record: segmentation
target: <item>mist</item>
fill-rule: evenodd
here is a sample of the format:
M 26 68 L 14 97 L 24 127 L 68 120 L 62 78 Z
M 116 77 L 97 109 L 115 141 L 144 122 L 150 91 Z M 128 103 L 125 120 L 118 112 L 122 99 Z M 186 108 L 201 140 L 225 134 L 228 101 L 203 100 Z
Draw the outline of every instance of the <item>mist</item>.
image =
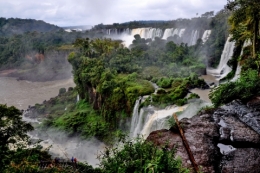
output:
M 69 136 L 66 132 L 58 130 L 53 128 L 48 128 L 50 129 L 43 130 L 37 129 L 29 133 L 29 137 L 30 135 L 33 141 L 39 139 L 44 140 L 39 144 L 44 147 L 43 148 L 43 149 L 50 148 L 49 151 L 53 158 L 57 157 L 70 160 L 71 157 L 75 157 L 81 162 L 86 162 L 94 167 L 97 167 L 99 163 L 98 156 L 100 155 L 100 151 L 101 151 L 105 148 L 105 144 L 94 137 L 87 140 L 82 138 L 78 136 Z

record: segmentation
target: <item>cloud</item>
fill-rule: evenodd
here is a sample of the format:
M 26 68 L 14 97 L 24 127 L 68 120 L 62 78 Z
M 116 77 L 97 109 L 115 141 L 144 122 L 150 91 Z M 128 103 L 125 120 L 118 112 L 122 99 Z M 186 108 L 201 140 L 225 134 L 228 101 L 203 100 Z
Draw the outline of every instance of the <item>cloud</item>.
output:
M 27 18 L 41 20 L 60 26 L 83 25 L 93 25 L 101 23 L 107 24 L 116 23 L 120 23 L 135 20 L 171 20 L 179 18 L 188 18 L 195 17 L 197 13 L 202 14 L 208 11 L 215 11 L 215 13 L 223 8 L 226 3 L 226 0 L 211 1 L 205 0 L 181 0 L 177 1 L 173 0 L 123 0 L 111 0 L 107 1 L 103 0 L 76 0 L 78 1 L 70 0 L 47 0 L 43 1 L 29 0 L 23 0 L 22 2 L 19 0 L 0 1 L 0 16 L 8 18 L 12 17 L 15 18 Z

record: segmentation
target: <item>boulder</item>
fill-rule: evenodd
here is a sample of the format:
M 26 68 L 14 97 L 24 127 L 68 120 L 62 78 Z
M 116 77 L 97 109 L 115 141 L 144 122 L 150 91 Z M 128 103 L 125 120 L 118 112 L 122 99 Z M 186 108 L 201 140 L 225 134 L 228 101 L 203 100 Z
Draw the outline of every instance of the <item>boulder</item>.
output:
M 201 168 L 201 172 L 208 173 L 221 172 L 229 173 L 238 172 L 242 173 L 260 172 L 260 134 L 259 136 L 260 129 L 258 121 L 260 117 L 259 109 L 260 99 L 257 98 L 250 101 L 246 104 L 244 104 L 239 101 L 234 101 L 217 109 L 211 114 L 204 113 L 195 116 L 190 119 L 183 119 L 179 122 L 182 124 L 183 130 L 192 152 L 197 163 Z M 177 130 L 173 128 L 169 130 L 161 130 L 152 132 L 148 137 L 147 140 L 155 143 L 156 145 L 161 146 L 166 143 L 172 148 L 176 147 L 176 156 L 182 158 L 183 162 L 183 166 L 187 166 L 193 170 L 192 166 Z

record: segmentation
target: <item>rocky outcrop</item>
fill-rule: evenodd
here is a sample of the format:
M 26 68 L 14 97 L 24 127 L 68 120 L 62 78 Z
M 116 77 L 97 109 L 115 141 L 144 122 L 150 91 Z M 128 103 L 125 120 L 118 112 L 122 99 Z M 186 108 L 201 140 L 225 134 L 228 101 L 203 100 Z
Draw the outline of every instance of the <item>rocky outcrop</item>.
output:
M 30 55 L 25 56 L 27 65 L 21 65 L 19 68 L 12 72 L 5 75 L 5 76 L 12 77 L 16 77 L 18 81 L 19 80 L 38 81 L 50 81 L 71 78 L 72 74 L 72 67 L 68 61 L 67 60 L 68 54 L 69 56 L 70 51 L 66 50 L 49 50 L 44 52 L 44 54 L 35 53 L 31 53 L 32 55 L 28 56 Z
M 182 119 L 181 122 L 185 135 L 197 164 L 201 166 L 201 170 L 206 173 L 221 172 L 226 173 L 241 172 L 260 172 L 260 136 L 258 124 L 258 120 L 260 117 L 259 107 L 260 103 L 260 99 L 256 98 L 246 104 L 236 101 L 221 107 L 212 114 L 202 113 L 190 119 Z M 183 165 L 192 168 L 192 166 L 189 160 L 188 156 L 181 139 L 176 129 L 171 129 L 169 130 L 160 130 L 151 133 L 147 139 L 147 140 L 152 141 L 158 145 L 164 145 L 167 141 L 170 148 L 176 147 L 176 155 L 181 157 L 183 161 Z

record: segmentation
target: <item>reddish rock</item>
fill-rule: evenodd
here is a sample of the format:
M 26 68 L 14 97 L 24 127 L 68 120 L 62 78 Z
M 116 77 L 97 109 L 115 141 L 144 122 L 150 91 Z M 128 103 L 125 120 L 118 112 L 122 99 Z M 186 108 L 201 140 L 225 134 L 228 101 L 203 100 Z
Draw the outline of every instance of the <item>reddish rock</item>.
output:
M 245 105 L 240 102 L 235 101 L 224 106 L 216 110 L 211 114 L 196 115 L 190 119 L 183 119 L 179 122 L 181 123 L 188 143 L 197 163 L 201 168 L 201 172 L 208 173 L 220 172 L 225 173 L 232 173 L 236 172 L 241 173 L 255 173 L 260 172 L 260 138 L 258 124 L 260 117 L 259 107 L 260 103 L 260 99 L 258 98 L 252 100 Z M 192 166 L 189 160 L 188 156 L 181 139 L 176 129 L 166 130 L 165 129 L 153 132 L 148 136 L 147 140 L 153 142 L 159 146 L 161 146 L 168 143 L 170 149 L 177 146 L 176 155 L 182 158 L 183 162 L 183 166 L 188 166 L 192 171 Z

